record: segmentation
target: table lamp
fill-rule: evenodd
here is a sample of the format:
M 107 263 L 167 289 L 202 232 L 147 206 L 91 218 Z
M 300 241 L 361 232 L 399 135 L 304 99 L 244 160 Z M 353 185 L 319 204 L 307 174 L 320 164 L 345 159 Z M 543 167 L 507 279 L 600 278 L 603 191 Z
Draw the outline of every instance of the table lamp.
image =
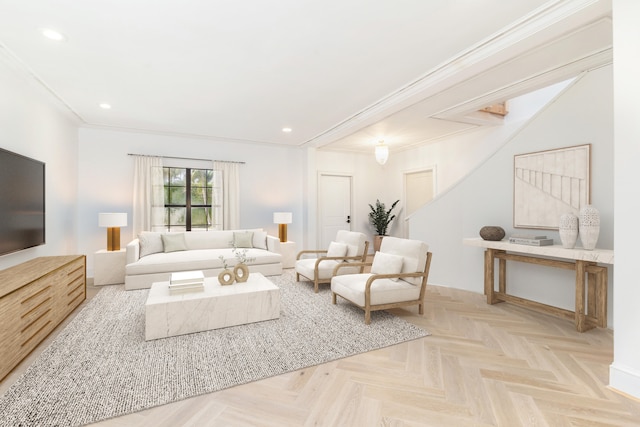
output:
M 279 237 L 281 242 L 287 242 L 287 224 L 292 223 L 292 212 L 275 212 L 273 215 L 273 222 L 279 225 Z
M 127 213 L 99 213 L 99 227 L 107 227 L 107 251 L 120 251 L 120 227 L 127 226 Z

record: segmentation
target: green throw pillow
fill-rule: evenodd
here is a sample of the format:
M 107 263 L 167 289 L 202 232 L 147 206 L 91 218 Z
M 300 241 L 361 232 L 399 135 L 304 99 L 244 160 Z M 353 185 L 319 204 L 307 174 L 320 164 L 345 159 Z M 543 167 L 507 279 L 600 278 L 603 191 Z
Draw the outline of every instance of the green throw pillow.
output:
M 253 236 L 253 232 L 247 232 L 234 232 L 234 247 L 239 248 L 253 248 L 253 242 L 252 244 Z
M 164 248 L 164 253 L 170 252 L 187 250 L 184 233 L 170 233 L 161 235 Z

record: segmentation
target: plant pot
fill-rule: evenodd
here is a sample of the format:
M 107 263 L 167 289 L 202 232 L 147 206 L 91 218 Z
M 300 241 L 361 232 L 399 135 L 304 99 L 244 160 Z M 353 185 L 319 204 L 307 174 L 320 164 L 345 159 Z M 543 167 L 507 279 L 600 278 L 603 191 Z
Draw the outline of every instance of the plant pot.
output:
M 239 283 L 243 283 L 247 281 L 249 277 L 249 270 L 247 265 L 242 263 L 240 263 L 234 267 L 233 272 L 235 276 L 236 281 Z
M 381 243 L 384 236 L 382 235 L 375 235 L 373 245 L 374 243 L 374 252 L 376 252 L 380 250 Z
M 219 273 L 218 278 L 220 285 L 224 286 L 233 284 L 236 278 L 234 272 L 229 269 L 225 269 Z

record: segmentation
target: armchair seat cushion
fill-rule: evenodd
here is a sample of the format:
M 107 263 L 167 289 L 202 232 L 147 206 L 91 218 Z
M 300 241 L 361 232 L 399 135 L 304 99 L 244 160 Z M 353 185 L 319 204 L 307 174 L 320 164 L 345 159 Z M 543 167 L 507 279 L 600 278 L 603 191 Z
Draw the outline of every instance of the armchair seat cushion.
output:
M 296 261 L 295 268 L 295 272 L 309 279 L 313 280 L 315 274 L 314 270 L 317 259 L 313 258 L 309 258 L 305 259 L 300 259 Z M 326 281 L 332 277 L 334 268 L 342 261 L 332 260 L 322 260 L 318 266 L 318 279 Z M 339 274 L 352 274 L 360 272 L 358 267 L 344 267 L 339 270 Z
M 391 304 L 399 302 L 416 300 L 420 298 L 421 287 L 412 284 L 402 280 L 396 281 L 386 279 L 378 279 L 373 282 L 371 288 L 371 305 Z M 370 273 L 354 274 L 334 276 L 331 281 L 331 289 L 333 293 L 337 294 L 359 306 L 365 307 L 365 289 L 368 278 L 372 276 L 371 272 Z

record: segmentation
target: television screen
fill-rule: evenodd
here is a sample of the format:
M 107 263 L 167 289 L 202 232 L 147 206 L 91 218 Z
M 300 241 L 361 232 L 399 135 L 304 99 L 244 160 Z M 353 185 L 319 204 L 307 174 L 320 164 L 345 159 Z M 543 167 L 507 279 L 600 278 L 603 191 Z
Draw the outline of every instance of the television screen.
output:
M 8 151 L 0 149 L 0 256 L 5 254 L 40 245 L 45 244 L 45 163 Z

